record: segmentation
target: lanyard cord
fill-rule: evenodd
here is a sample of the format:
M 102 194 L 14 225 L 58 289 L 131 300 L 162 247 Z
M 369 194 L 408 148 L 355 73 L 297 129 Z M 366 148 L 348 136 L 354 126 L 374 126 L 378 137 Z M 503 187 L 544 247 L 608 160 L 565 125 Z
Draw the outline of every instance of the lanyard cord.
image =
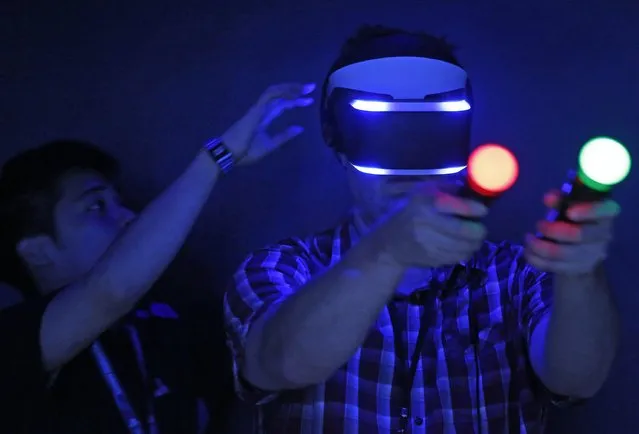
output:
M 158 434 L 158 429 L 156 423 L 153 401 L 153 396 L 150 395 L 148 401 L 148 416 L 147 421 L 148 431 L 145 430 L 143 425 L 137 416 L 107 356 L 101 343 L 97 340 L 91 347 L 91 351 L 97 364 L 102 376 L 111 392 L 115 402 L 126 426 L 131 434 Z M 145 385 L 149 384 L 149 379 L 146 368 L 142 349 L 137 330 L 131 326 L 126 327 L 129 334 L 136 357 L 136 360 Z
M 469 289 L 469 302 L 468 309 L 469 325 L 471 337 L 471 344 L 473 348 L 475 373 L 475 389 L 477 428 L 477 433 L 482 434 L 483 430 L 481 412 L 482 407 L 481 402 L 481 373 L 479 355 L 479 330 L 473 308 L 474 307 L 473 300 L 473 295 L 474 291 L 471 286 Z
M 421 316 L 419 330 L 415 344 L 415 349 L 410 359 L 410 365 L 408 358 L 408 348 L 402 341 L 402 333 L 395 333 L 395 350 L 401 366 L 399 371 L 401 380 L 404 386 L 402 398 L 402 406 L 399 416 L 399 428 L 398 433 L 403 433 L 408 426 L 408 421 L 410 414 L 412 397 L 413 385 L 417 371 L 417 366 L 427 332 L 427 328 L 422 326 L 429 310 L 426 306 Z M 392 319 L 394 317 L 400 320 L 395 304 L 390 304 L 388 307 Z
M 432 335 L 433 328 L 436 315 L 436 299 L 441 296 L 444 291 L 452 290 L 456 286 L 458 274 L 462 269 L 455 268 L 444 283 L 433 278 L 428 288 L 420 288 L 414 291 L 407 297 L 396 297 L 388 306 L 391 322 L 395 319 L 394 329 L 395 345 L 396 354 L 401 364 L 400 374 L 404 385 L 404 393 L 402 399 L 402 407 L 400 411 L 400 427 L 398 433 L 404 433 L 407 429 L 410 416 L 412 393 L 417 368 L 427 335 Z M 413 352 L 409 362 L 407 345 L 402 343 L 402 333 L 403 327 L 398 327 L 398 323 L 403 318 L 398 315 L 397 302 L 402 302 L 423 307 L 418 334 Z M 473 284 L 469 289 L 469 304 L 468 311 L 471 340 L 474 353 L 477 423 L 478 434 L 482 434 L 481 405 L 481 390 L 480 367 L 478 345 L 478 329 L 473 309 Z
M 412 390 L 416 374 L 417 367 L 427 334 L 431 334 L 432 328 L 425 322 L 433 317 L 433 304 L 439 291 L 435 288 L 431 288 L 427 290 L 416 290 L 409 296 L 407 301 L 412 304 L 418 304 L 424 307 L 420 320 L 420 325 L 414 350 L 409 361 L 408 350 L 408 346 L 402 342 L 402 333 L 403 327 L 398 327 L 398 323 L 402 318 L 398 313 L 398 309 L 396 305 L 397 300 L 388 305 L 391 321 L 395 320 L 394 328 L 395 346 L 397 357 L 401 366 L 399 370 L 400 377 L 403 384 L 402 407 L 400 411 L 400 427 L 397 433 L 404 433 L 407 428 L 410 415 L 412 396 Z M 410 308 L 406 305 L 406 309 Z

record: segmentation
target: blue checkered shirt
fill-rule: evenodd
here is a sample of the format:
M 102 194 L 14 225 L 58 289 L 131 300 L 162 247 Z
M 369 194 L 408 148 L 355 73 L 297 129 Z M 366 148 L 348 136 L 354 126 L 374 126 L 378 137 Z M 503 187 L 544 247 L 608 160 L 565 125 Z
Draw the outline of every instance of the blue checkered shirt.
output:
M 413 293 L 413 304 L 399 297 L 383 309 L 365 341 L 348 362 L 341 367 L 324 383 L 303 389 L 276 393 L 262 392 L 245 384 L 240 372 L 248 330 L 253 322 L 338 261 L 358 239 L 353 223 L 349 221 L 331 230 L 306 238 L 293 238 L 255 252 L 247 258 L 236 273 L 224 301 L 227 341 L 233 355 L 237 394 L 255 407 L 257 432 L 272 434 L 361 434 L 384 433 L 445 434 L 534 434 L 543 432 L 547 410 L 551 403 L 566 403 L 568 398 L 554 396 L 547 391 L 532 370 L 527 351 L 532 331 L 551 308 L 552 292 L 550 276 L 534 269 L 524 261 L 521 247 L 505 243 L 498 244 L 486 243 L 464 269 L 479 270 L 482 278 L 479 282 L 462 279 L 454 290 L 445 290 L 454 267 L 433 270 L 431 277 L 414 288 L 422 290 Z M 406 383 L 421 328 L 423 334 L 412 384 Z

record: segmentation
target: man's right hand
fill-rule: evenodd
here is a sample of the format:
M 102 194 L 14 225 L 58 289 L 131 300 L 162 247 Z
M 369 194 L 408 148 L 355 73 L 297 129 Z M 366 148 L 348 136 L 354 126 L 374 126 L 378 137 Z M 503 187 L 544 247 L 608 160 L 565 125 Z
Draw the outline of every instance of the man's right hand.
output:
M 369 335 L 371 326 L 375 321 L 402 279 L 405 269 L 411 267 L 429 268 L 455 264 L 472 256 L 480 247 L 486 232 L 482 224 L 470 219 L 479 219 L 488 213 L 485 206 L 444 192 L 456 190 L 456 186 L 422 185 L 402 203 L 398 203 L 395 211 L 384 220 L 327 271 L 302 283 L 304 289 L 297 291 L 301 277 L 296 268 L 306 260 L 283 252 L 283 265 L 271 272 L 273 265 L 256 264 L 250 266 L 251 271 L 263 268 L 256 286 L 250 286 L 250 278 L 240 291 L 252 291 L 233 296 L 236 311 L 245 308 L 244 301 L 249 293 L 263 313 L 265 301 L 259 301 L 259 296 L 270 297 L 274 291 L 282 297 L 275 307 L 252 322 L 246 342 L 243 372 L 249 383 L 263 390 L 298 389 L 324 382 L 348 361 Z M 263 279 L 272 279 L 267 285 Z
M 310 95 L 316 89 L 314 84 L 288 83 L 271 86 L 267 89 L 245 115 L 222 135 L 222 139 L 234 156 L 237 164 L 244 165 L 255 163 L 285 143 L 302 133 L 304 129 L 300 126 L 291 126 L 276 134 L 271 134 L 266 130 L 274 120 L 287 110 L 302 107 L 307 107 L 313 103 L 313 99 Z
M 430 182 L 421 185 L 407 198 L 397 204 L 394 213 L 382 224 L 374 235 L 382 252 L 391 260 L 404 267 L 437 267 L 456 264 L 470 258 L 481 247 L 486 235 L 486 228 L 479 220 L 488 213 L 487 207 L 476 201 L 461 198 L 454 195 L 458 187 L 452 184 L 434 183 Z

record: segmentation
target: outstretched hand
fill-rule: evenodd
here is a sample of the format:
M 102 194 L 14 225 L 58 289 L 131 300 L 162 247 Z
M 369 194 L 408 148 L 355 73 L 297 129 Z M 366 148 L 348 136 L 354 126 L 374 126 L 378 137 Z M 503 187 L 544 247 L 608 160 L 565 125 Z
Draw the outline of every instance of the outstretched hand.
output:
M 235 123 L 221 138 L 232 153 L 237 163 L 243 165 L 250 164 L 258 161 L 262 158 L 303 132 L 303 126 L 291 126 L 280 132 L 271 135 L 267 130 L 272 121 L 285 111 L 293 108 L 310 106 L 313 102 L 313 98 L 308 96 L 316 89 L 314 84 L 289 83 L 271 86 L 261 95 L 259 99 L 240 120 Z
M 599 202 L 574 204 L 567 211 L 570 222 L 559 221 L 551 222 L 544 220 L 538 222 L 537 227 L 539 234 L 546 239 L 539 238 L 531 234 L 526 237 L 526 257 L 529 263 L 543 271 L 565 274 L 578 274 L 591 273 L 606 258 L 613 231 L 612 227 L 614 220 L 620 212 L 620 206 L 614 201 L 609 199 Z M 544 196 L 544 203 L 549 208 L 556 208 L 561 198 L 559 192 L 554 191 Z

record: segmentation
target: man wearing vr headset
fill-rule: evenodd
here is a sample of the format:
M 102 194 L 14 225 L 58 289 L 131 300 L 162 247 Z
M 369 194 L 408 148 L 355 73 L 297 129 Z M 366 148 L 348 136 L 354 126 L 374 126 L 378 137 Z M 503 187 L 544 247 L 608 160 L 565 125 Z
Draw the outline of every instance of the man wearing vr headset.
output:
M 482 204 L 455 196 L 470 150 L 470 119 L 473 103 L 468 77 L 444 39 L 379 27 L 365 27 L 345 44 L 322 89 L 322 121 L 325 140 L 334 148 L 347 171 L 356 206 L 347 221 L 335 228 L 303 239 L 292 238 L 254 253 L 241 266 L 224 300 L 228 339 L 233 355 L 238 395 L 257 406 L 261 430 L 270 433 L 540 433 L 544 430 L 547 406 L 591 397 L 606 379 L 616 348 L 616 317 L 600 267 L 610 235 L 610 222 L 619 209 L 613 202 L 572 209 L 574 220 L 589 220 L 588 230 L 578 225 L 541 222 L 538 229 L 547 239 L 528 238 L 526 249 L 506 243 L 496 245 L 484 241 L 486 230 L 479 220 L 488 212 Z M 546 202 L 549 207 L 558 200 L 552 193 Z

